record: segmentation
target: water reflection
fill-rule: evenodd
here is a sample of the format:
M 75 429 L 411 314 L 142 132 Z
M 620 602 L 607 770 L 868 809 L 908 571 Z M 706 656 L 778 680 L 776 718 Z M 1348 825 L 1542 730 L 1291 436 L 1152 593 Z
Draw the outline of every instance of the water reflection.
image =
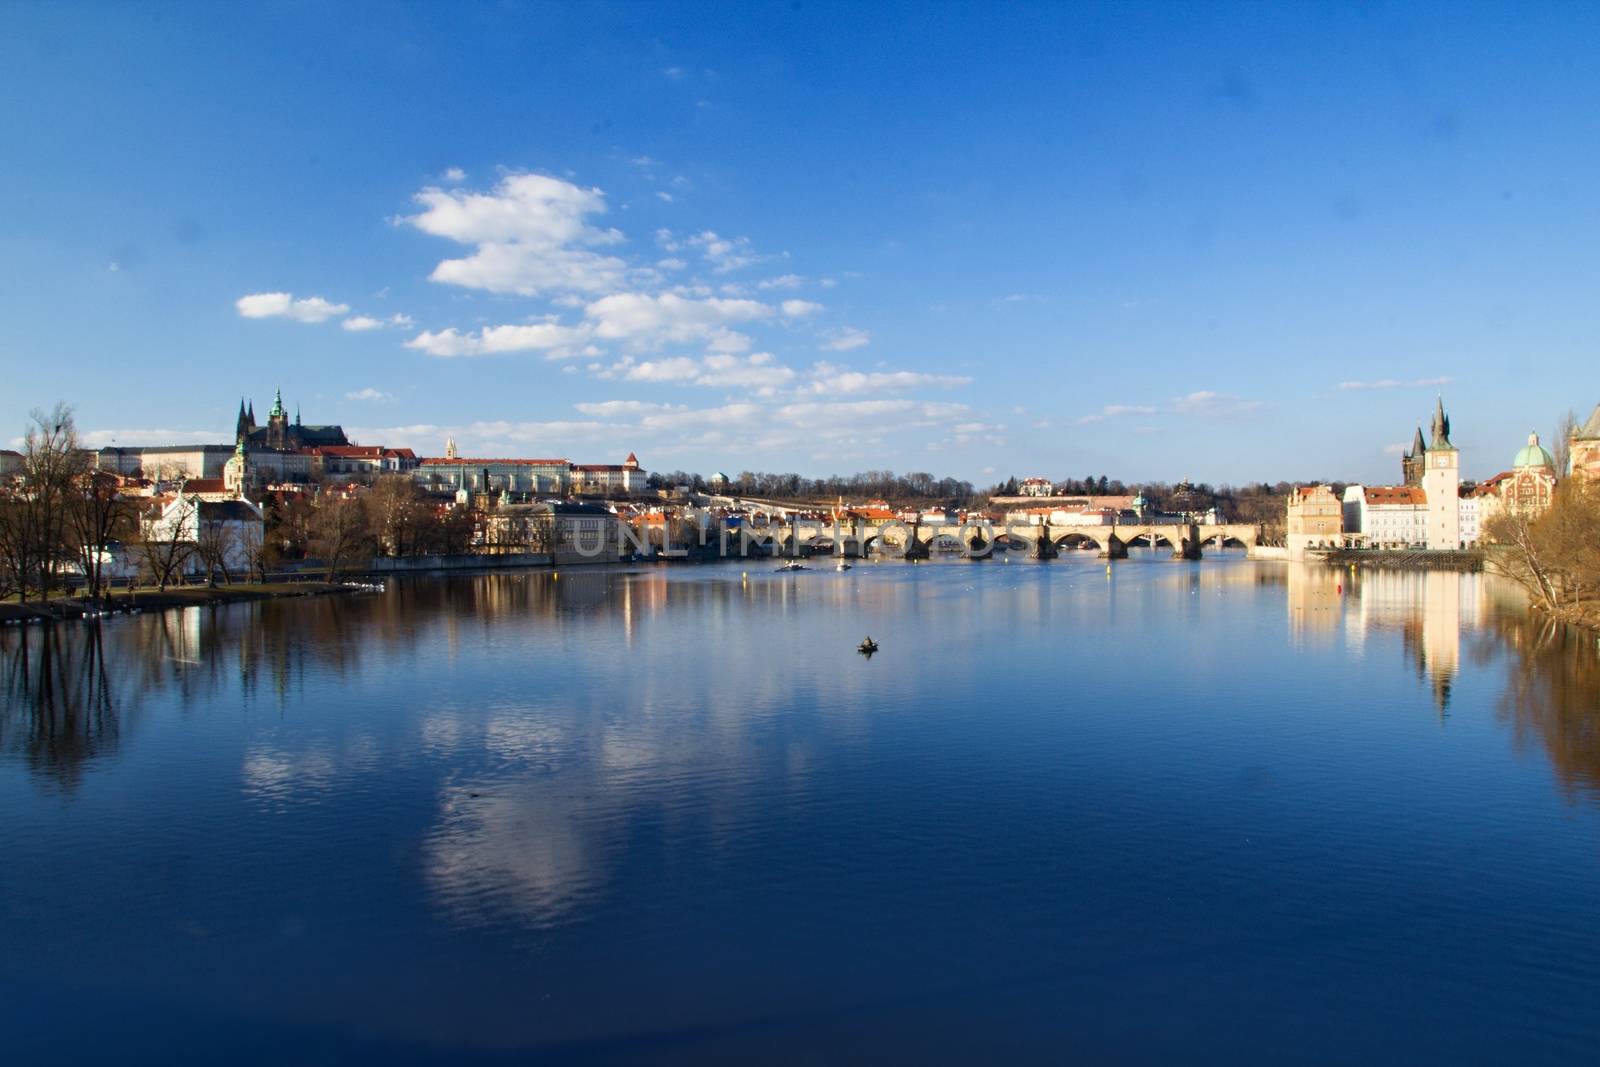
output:
M 1564 790 L 1573 798 L 1600 799 L 1600 639 L 1592 632 L 1549 622 L 1522 609 L 1521 604 L 1500 602 L 1488 614 L 1488 628 L 1477 651 L 1482 657 L 1494 657 L 1500 649 L 1509 647 L 1507 683 L 1499 704 L 1502 717 L 1510 722 L 1519 747 L 1535 742 L 1543 748 Z
M 0 645 L 0 676 L 3 680 L 0 716 L 0 752 L 21 757 L 30 768 L 69 790 L 77 787 L 93 762 L 116 751 L 127 718 L 135 714 L 141 688 L 121 663 L 108 669 L 105 641 L 99 624 L 85 624 L 81 630 L 51 627 L 27 629 Z
M 1281 610 L 1295 656 L 1402 660 L 1441 717 L 1450 707 L 1464 661 L 1503 675 L 1502 712 L 1518 745 L 1537 740 L 1569 791 L 1600 796 L 1600 671 L 1593 639 L 1544 625 L 1481 575 L 1253 565 L 1235 559 L 1196 566 L 1135 563 L 1106 575 L 1099 564 L 884 566 L 796 577 L 740 568 L 579 570 L 393 582 L 388 593 L 196 609 L 90 625 L 0 633 L 0 755 L 17 758 L 39 779 L 70 791 L 119 750 L 148 705 L 158 701 L 182 717 L 201 707 L 271 712 L 238 726 L 237 779 L 247 801 L 278 811 L 414 775 L 433 809 L 419 847 L 424 879 L 436 901 L 462 923 L 508 918 L 541 927 L 583 912 L 609 880 L 643 812 L 668 821 L 670 833 L 717 834 L 736 824 L 741 804 L 776 793 L 806 804 L 819 745 L 857 743 L 877 730 L 915 674 L 931 670 L 979 680 L 1012 649 L 1047 641 L 1159 642 L 1167 656 L 1216 654 L 1197 634 L 1240 632 Z M 885 639 L 885 652 L 869 662 L 852 654 L 863 631 Z

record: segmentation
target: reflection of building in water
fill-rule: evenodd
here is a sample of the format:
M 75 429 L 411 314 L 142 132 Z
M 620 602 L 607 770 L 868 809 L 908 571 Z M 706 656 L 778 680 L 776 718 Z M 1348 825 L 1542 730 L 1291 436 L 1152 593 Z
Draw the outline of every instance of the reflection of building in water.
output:
M 1419 677 L 1428 681 L 1441 714 L 1445 710 L 1460 663 L 1461 632 L 1481 628 L 1484 611 L 1484 585 L 1480 575 L 1443 571 L 1423 571 L 1399 569 L 1369 569 L 1349 573 L 1354 601 L 1345 616 L 1349 643 L 1360 646 L 1370 631 L 1399 630 L 1406 655 L 1411 659 Z
M 1342 614 L 1342 588 L 1345 572 L 1339 569 L 1315 564 L 1292 563 L 1286 568 L 1286 598 L 1291 639 L 1297 646 L 1313 633 L 1328 636 L 1334 634 Z

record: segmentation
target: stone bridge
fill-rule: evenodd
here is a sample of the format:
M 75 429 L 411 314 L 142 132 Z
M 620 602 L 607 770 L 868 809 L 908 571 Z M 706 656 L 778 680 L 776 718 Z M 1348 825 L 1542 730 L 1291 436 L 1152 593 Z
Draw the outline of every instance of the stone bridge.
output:
M 861 556 L 876 552 L 921 559 L 933 554 L 963 554 L 982 558 L 997 552 L 1024 552 L 1035 558 L 1054 558 L 1063 550 L 1093 549 L 1103 558 L 1126 558 L 1129 546 L 1170 547 L 1174 558 L 1199 559 L 1204 546 L 1256 548 L 1259 540 L 1259 528 L 1246 524 L 1183 524 L 1045 525 L 968 523 L 964 524 L 919 524 L 891 523 L 880 526 L 850 526 L 802 522 L 750 528 L 743 536 L 744 543 L 774 555 L 829 554 L 843 556 Z

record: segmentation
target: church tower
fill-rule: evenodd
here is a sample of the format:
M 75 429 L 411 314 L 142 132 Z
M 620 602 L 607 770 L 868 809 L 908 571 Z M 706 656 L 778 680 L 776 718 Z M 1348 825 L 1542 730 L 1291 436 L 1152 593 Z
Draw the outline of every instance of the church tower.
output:
M 1457 549 L 1461 546 L 1459 493 L 1460 485 L 1459 453 L 1449 439 L 1450 424 L 1440 397 L 1432 423 L 1432 441 L 1427 448 L 1422 483 L 1427 502 L 1427 544 L 1430 549 Z
M 225 464 L 223 474 L 224 486 L 236 498 L 243 499 L 250 486 L 250 471 L 245 437 L 241 435 L 237 440 L 234 454 Z
M 1421 487 L 1426 461 L 1426 447 L 1420 425 L 1416 430 L 1411 448 L 1402 456 L 1403 486 Z
M 445 459 L 458 459 L 457 445 L 453 436 L 447 436 L 445 444 Z
M 276 450 L 288 450 L 288 417 L 282 402 L 281 389 L 276 391 L 274 405 L 269 413 L 267 427 L 267 447 Z

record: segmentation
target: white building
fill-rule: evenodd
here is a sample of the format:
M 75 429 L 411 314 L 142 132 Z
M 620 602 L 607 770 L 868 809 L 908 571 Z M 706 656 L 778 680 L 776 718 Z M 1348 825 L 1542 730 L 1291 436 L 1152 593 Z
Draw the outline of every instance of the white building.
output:
M 1429 512 L 1426 494 L 1421 488 L 1410 486 L 1373 487 L 1353 485 L 1346 488 L 1343 497 L 1343 527 L 1346 535 L 1359 535 L 1355 540 L 1366 547 L 1379 548 L 1412 548 L 1427 545 Z
M 1374 548 L 1423 548 L 1452 551 L 1466 546 L 1462 530 L 1459 452 L 1449 439 L 1450 422 L 1439 399 L 1432 422 L 1432 440 L 1424 446 L 1419 429 L 1415 447 L 1402 459 L 1407 485 L 1378 487 L 1355 485 L 1347 488 L 1343 498 L 1344 531 L 1356 542 Z
M 264 514 L 261 508 L 247 499 L 208 500 L 181 493 L 164 505 L 159 516 L 152 525 L 151 535 L 156 541 L 198 544 L 202 538 L 213 538 L 222 550 L 222 560 L 229 571 L 245 572 L 264 534 Z M 205 567 L 198 553 L 190 556 L 186 566 L 187 574 L 201 573 Z
M 630 452 L 622 464 L 573 464 L 571 473 L 572 489 L 574 493 L 608 496 L 641 492 L 646 488 L 646 474 L 641 468 L 635 454 Z
M 1018 491 L 1020 495 L 1035 497 L 1047 497 L 1052 495 L 1054 491 L 1053 483 L 1047 478 L 1030 477 L 1021 482 Z

